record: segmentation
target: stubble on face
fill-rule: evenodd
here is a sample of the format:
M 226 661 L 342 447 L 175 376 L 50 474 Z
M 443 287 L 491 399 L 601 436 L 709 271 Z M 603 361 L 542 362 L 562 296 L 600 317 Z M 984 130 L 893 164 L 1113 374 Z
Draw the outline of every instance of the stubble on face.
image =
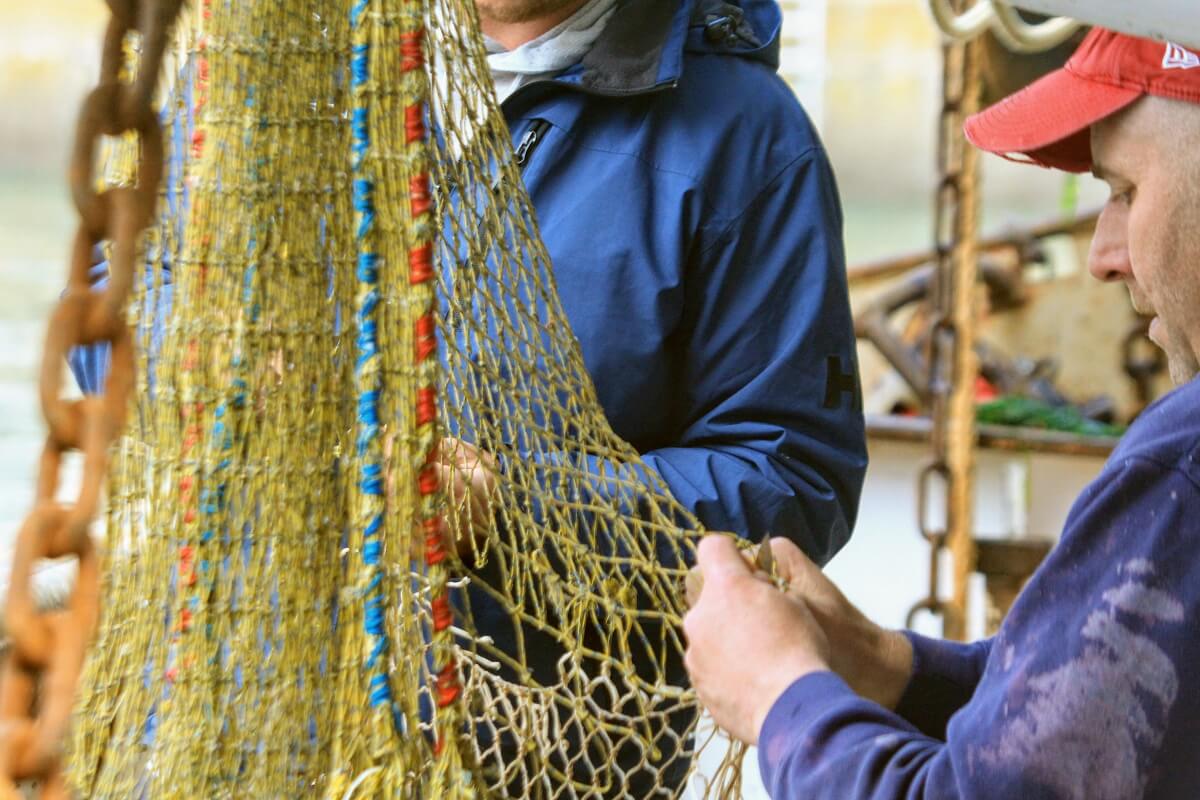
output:
M 584 0 L 476 0 L 476 5 L 481 18 L 503 24 L 515 24 L 531 22 L 547 16 L 557 14 L 569 8 L 573 10 L 583 4 Z
M 1170 372 L 1175 384 L 1184 384 L 1200 375 L 1200 150 L 1195 143 L 1200 142 L 1200 105 L 1180 101 L 1162 100 L 1156 106 L 1160 124 L 1161 161 L 1175 178 L 1168 187 L 1159 224 L 1162 230 L 1160 251 L 1163 259 L 1156 301 L 1164 334 Z
M 1132 190 L 1126 226 L 1130 275 L 1125 278 L 1135 310 L 1158 317 L 1151 329 L 1153 339 L 1166 353 L 1172 380 L 1179 385 L 1200 375 L 1200 150 L 1194 143 L 1200 140 L 1200 105 L 1148 96 L 1126 111 L 1096 126 L 1093 147 L 1095 160 L 1130 180 Z

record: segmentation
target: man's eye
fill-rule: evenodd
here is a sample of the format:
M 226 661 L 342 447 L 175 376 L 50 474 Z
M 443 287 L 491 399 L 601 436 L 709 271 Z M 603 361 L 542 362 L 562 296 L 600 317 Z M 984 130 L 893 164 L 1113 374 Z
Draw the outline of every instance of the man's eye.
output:
M 1110 201 L 1124 205 L 1128 205 L 1132 203 L 1134 192 L 1133 188 L 1129 188 L 1118 191 L 1114 190 L 1110 196 Z

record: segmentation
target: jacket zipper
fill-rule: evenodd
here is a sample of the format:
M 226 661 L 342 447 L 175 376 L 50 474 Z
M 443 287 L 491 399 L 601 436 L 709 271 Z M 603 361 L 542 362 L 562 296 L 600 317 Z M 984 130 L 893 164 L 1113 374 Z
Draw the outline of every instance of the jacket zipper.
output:
M 549 122 L 543 119 L 534 119 L 523 135 L 515 151 L 515 162 L 519 168 L 523 169 L 533 152 L 551 126 Z

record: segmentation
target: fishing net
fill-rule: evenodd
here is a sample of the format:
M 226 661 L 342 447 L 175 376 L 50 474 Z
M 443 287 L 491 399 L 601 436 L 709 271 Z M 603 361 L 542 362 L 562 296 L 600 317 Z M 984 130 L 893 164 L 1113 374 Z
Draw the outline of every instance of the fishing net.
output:
M 472 0 L 204 0 L 181 17 L 162 95 L 169 165 L 159 224 L 145 238 L 147 269 L 130 310 L 140 360 L 137 400 L 110 469 L 102 622 L 84 672 L 70 743 L 71 783 L 87 797 L 673 797 L 681 794 L 699 747 L 696 706 L 682 670 L 681 581 L 699 526 L 607 422 L 556 294 L 553 274 L 496 100 Z M 109 181 L 129 180 L 130 144 L 117 142 L 110 160 Z M 692 775 L 702 794 L 729 791 Z

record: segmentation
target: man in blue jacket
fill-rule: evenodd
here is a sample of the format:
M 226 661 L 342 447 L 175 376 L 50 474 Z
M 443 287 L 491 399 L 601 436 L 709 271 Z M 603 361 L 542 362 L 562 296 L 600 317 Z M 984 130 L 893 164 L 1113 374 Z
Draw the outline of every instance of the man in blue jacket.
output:
M 846 542 L 854 522 L 866 455 L 843 258 L 840 205 L 826 154 L 808 118 L 777 73 L 781 14 L 775 0 L 623 0 L 477 0 L 491 68 L 562 301 L 607 416 L 616 433 L 634 445 L 679 501 L 707 527 L 759 539 L 769 532 L 789 539 L 822 564 Z M 669 752 L 650 755 L 629 745 L 615 754 L 616 796 L 647 797 L 679 784 L 688 763 Z M 457 492 L 476 491 L 477 507 L 486 507 L 488 457 L 465 444 L 445 466 L 444 478 Z M 517 637 L 507 613 L 480 590 L 471 600 L 476 626 L 504 650 L 515 651 Z M 561 647 L 549 636 L 526 626 L 520 634 L 534 678 L 553 683 Z M 681 733 L 691 716 L 680 715 L 671 724 Z M 672 679 L 683 681 L 682 663 L 674 664 Z M 574 758 L 579 743 L 566 743 L 566 756 Z
M 781 14 L 775 0 L 478 0 L 494 73 L 566 312 L 613 430 L 632 445 L 706 527 L 752 537 L 784 535 L 822 565 L 847 541 L 856 516 L 866 457 L 852 324 L 847 297 L 839 198 L 826 154 L 801 106 L 777 73 Z M 73 354 L 73 366 L 84 391 L 99 391 L 108 354 L 90 348 Z
M 867 457 L 844 267 L 840 205 L 827 156 L 802 108 L 777 74 L 781 12 L 774 0 L 477 0 L 493 74 L 567 315 L 609 422 L 705 526 L 759 539 L 768 533 L 785 536 L 822 564 L 846 542 L 853 525 Z M 473 468 L 489 459 L 462 442 L 445 477 L 462 488 L 486 486 Z M 477 626 L 501 645 L 512 640 L 511 623 L 495 603 L 473 603 Z M 533 674 L 553 676 L 560 648 L 545 636 L 527 650 Z M 99 387 L 104 358 L 91 352 L 77 370 L 85 387 Z
M 966 134 L 978 147 L 1073 171 L 1091 170 L 1113 190 L 1095 231 L 1088 267 L 1097 279 L 1124 282 L 1138 311 L 1154 316 L 1149 335 L 1165 350 L 1177 388 L 1144 411 L 1071 511 L 1059 545 L 1034 576 L 995 638 L 967 645 L 881 629 L 860 614 L 800 551 L 783 539 L 771 543 L 789 590 L 783 593 L 753 571 L 728 539 L 709 537 L 700 544 L 701 591 L 684 624 L 690 643 L 686 659 L 696 689 L 719 723 L 747 742 L 757 742 L 763 779 L 774 800 L 829 798 L 1192 798 L 1200 796 L 1200 642 L 1195 626 L 1200 613 L 1200 184 L 1200 54 L 1185 48 L 1095 29 L 1065 68 L 969 121 Z
M 805 113 L 777 72 L 781 13 L 775 0 L 478 0 L 492 67 L 563 303 L 613 431 L 634 445 L 680 501 L 708 527 L 758 539 L 768 532 L 789 538 L 821 564 L 846 543 L 853 525 L 867 458 L 844 266 L 841 208 L 827 156 Z M 107 352 L 92 348 L 73 353 L 72 365 L 84 391 L 99 391 L 107 365 Z
M 757 538 L 768 532 L 788 537 L 819 563 L 827 561 L 847 540 L 854 521 L 866 458 L 851 319 L 845 280 L 839 200 L 825 152 L 800 105 L 777 74 L 781 14 L 774 0 L 684 0 L 478 0 L 489 58 L 561 298 L 614 432 L 634 445 L 672 491 L 708 527 Z

